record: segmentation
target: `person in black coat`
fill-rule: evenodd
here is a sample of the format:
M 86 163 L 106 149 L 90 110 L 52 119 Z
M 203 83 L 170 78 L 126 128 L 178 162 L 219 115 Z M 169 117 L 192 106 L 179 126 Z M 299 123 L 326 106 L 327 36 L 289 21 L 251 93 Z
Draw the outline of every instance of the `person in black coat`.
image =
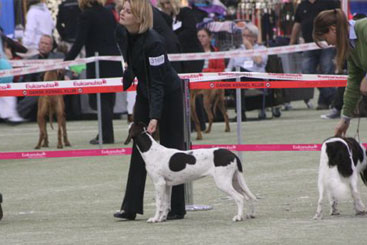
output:
M 124 90 L 129 88 L 135 77 L 138 79 L 137 94 L 134 112 L 134 122 L 143 122 L 147 124 L 147 131 L 152 134 L 159 126 L 160 138 L 160 143 L 167 147 L 179 149 L 184 149 L 183 122 L 183 100 L 180 79 L 172 66 L 168 60 L 164 39 L 157 32 L 152 29 L 153 23 L 153 15 L 152 7 L 149 0 L 124 0 L 122 9 L 120 13 L 120 24 L 124 26 L 127 30 L 127 38 L 126 61 L 128 65 L 123 77 L 123 84 Z M 125 195 L 120 212 L 115 213 L 114 217 L 130 220 L 134 220 L 137 214 L 143 214 L 143 202 L 146 174 L 145 164 L 134 143 Z M 171 210 L 167 219 L 182 219 L 186 213 L 185 208 L 184 189 L 184 185 L 173 186 L 171 200 Z
M 197 37 L 197 30 L 196 25 L 198 22 L 198 20 L 194 13 L 192 9 L 185 7 L 181 8 L 179 2 L 175 0 L 159 0 L 158 5 L 162 10 L 163 12 L 171 17 L 171 25 L 173 30 L 178 37 L 182 48 L 182 53 L 187 53 L 204 52 L 204 51 Z M 204 60 L 192 60 L 183 62 L 183 73 L 201 73 L 204 65 Z M 200 123 L 201 130 L 205 130 L 206 127 L 205 122 L 205 113 L 203 103 L 203 96 L 196 96 L 196 100 L 195 103 L 197 115 L 199 119 Z
M 87 57 L 95 56 L 95 52 L 98 52 L 98 56 L 109 55 L 119 55 L 115 35 L 115 29 L 117 24 L 110 10 L 103 7 L 103 0 L 79 0 L 79 5 L 82 10 L 82 12 L 79 18 L 77 35 L 76 40 L 68 54 L 66 56 L 65 60 L 72 60 L 76 58 L 84 45 L 85 47 Z M 114 143 L 114 136 L 112 118 L 113 120 L 113 109 L 115 101 L 115 93 L 102 93 L 101 97 L 102 123 L 103 143 Z M 99 61 L 100 73 L 100 78 L 117 77 L 122 77 L 122 72 L 121 63 L 110 61 Z M 87 64 L 87 78 L 96 78 L 95 69 L 95 63 L 93 62 Z M 96 110 L 96 95 L 94 94 L 89 96 L 89 102 L 92 108 Z M 98 136 L 90 141 L 91 144 L 98 144 Z
M 81 11 L 78 5 L 78 1 L 76 0 L 65 0 L 59 5 L 58 10 L 56 26 L 56 28 L 62 40 L 69 43 L 73 43 L 75 41 L 77 32 L 77 26 L 76 24 Z
M 185 53 L 204 52 L 204 51 L 197 37 L 197 30 L 196 25 L 198 22 L 196 17 L 193 12 L 191 8 L 185 7 L 181 8 L 178 1 L 174 0 L 159 0 L 158 5 L 162 10 L 163 12 L 171 17 L 171 25 L 173 30 L 178 37 L 183 51 Z M 194 61 L 184 61 L 184 73 L 190 73 L 201 72 L 203 68 L 204 62 L 203 60 L 198 60 Z

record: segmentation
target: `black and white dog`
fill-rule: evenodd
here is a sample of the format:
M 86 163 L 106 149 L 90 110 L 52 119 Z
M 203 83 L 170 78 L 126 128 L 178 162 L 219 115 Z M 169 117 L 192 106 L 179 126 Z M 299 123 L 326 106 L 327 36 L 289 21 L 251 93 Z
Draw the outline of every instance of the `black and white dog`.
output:
M 337 208 L 337 201 L 346 197 L 347 194 L 351 194 L 354 202 L 354 207 L 357 215 L 366 214 L 365 207 L 361 200 L 357 186 L 359 173 L 365 185 L 367 185 L 366 151 L 364 147 L 353 138 L 333 137 L 328 139 L 322 144 L 320 161 L 318 183 L 319 197 L 316 214 L 315 214 L 314 219 L 322 219 L 322 201 L 324 193 L 326 191 L 331 207 L 331 215 L 339 215 Z
M 128 137 L 124 144 L 128 144 L 132 138 L 145 162 L 146 169 L 155 187 L 156 209 L 155 216 L 150 218 L 147 222 L 155 223 L 165 221 L 170 208 L 171 192 L 172 186 L 198 179 L 210 175 L 213 177 L 216 184 L 219 189 L 228 194 L 235 200 L 238 209 L 237 214 L 233 217 L 233 221 L 239 221 L 243 220 L 243 213 L 244 199 L 250 200 L 250 206 L 247 218 L 254 218 L 254 207 L 252 202 L 256 199 L 255 195 L 251 193 L 247 185 L 243 176 L 241 163 L 238 157 L 229 150 L 217 148 L 191 150 L 187 151 L 182 151 L 165 147 L 156 142 L 151 135 L 147 132 L 143 123 L 133 123 L 130 127 Z

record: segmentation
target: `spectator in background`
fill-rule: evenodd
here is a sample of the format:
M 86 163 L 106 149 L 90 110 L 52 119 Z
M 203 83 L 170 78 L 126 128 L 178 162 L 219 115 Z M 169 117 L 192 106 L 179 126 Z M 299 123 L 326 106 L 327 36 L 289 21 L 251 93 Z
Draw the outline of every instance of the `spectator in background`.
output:
M 318 13 L 324 10 L 333 9 L 340 7 L 340 2 L 335 0 L 303 0 L 297 7 L 295 15 L 295 22 L 292 29 L 290 45 L 296 44 L 300 32 L 302 32 L 303 39 L 306 43 L 313 42 L 312 34 L 313 28 L 313 22 Z M 322 74 L 335 74 L 335 66 L 333 62 L 335 55 L 335 48 L 327 48 L 329 49 L 312 50 L 303 52 L 302 69 L 302 74 L 318 74 L 318 66 Z M 328 109 L 336 92 L 336 88 L 331 87 L 329 88 L 318 88 L 320 92 L 319 95 L 317 109 L 322 110 Z M 313 106 L 307 101 L 305 102 L 309 108 Z
M 198 21 L 192 10 L 188 7 L 181 7 L 179 0 L 159 0 L 157 6 L 166 14 L 171 17 L 170 21 L 173 30 L 177 36 L 180 42 L 183 53 L 203 52 L 203 49 L 197 37 L 197 30 L 196 25 Z M 202 60 L 198 60 L 194 61 L 182 61 L 183 67 L 182 73 L 197 73 L 201 72 L 203 67 L 204 61 Z M 196 104 L 196 110 L 200 123 L 201 130 L 205 130 L 205 114 L 203 106 L 203 100 L 202 96 L 197 96 L 195 104 Z
M 204 52 L 216 52 L 219 50 L 211 44 L 211 33 L 207 28 L 203 28 L 198 31 L 198 32 L 197 36 L 204 50 Z M 225 63 L 224 59 L 205 59 L 204 62 L 203 68 L 202 72 L 220 72 L 224 71 L 225 67 Z
M 316 42 L 325 41 L 330 45 L 335 45 L 337 51 L 336 60 L 337 69 L 342 70 L 345 60 L 347 60 L 348 68 L 348 79 L 347 84 L 343 98 L 344 101 L 341 118 L 336 126 L 335 133 L 336 136 L 345 136 L 349 127 L 350 121 L 353 116 L 357 106 L 358 101 L 362 95 L 367 96 L 367 78 L 366 74 L 367 70 L 367 59 L 366 55 L 367 45 L 367 18 L 355 21 L 353 20 L 349 21 L 341 9 L 340 9 L 322 11 L 315 19 L 314 24 L 313 37 Z
M 22 122 L 25 120 L 21 117 L 20 117 L 16 109 L 17 99 L 16 97 L 11 97 L 7 96 L 5 97 L 0 97 L 0 118 L 11 124 L 17 124 Z M 11 59 L 12 55 L 10 48 L 7 43 L 5 35 L 1 35 L 0 46 L 0 70 L 13 69 L 8 59 Z M 7 83 L 13 83 L 13 76 L 9 77 L 4 77 L 0 78 L 0 84 L 3 85 Z M 0 214 L 0 220 L 1 218 L 1 212 Z
M 38 45 L 42 35 L 47 35 L 52 36 L 52 33 L 55 26 L 54 22 L 52 18 L 51 13 L 47 7 L 44 0 L 32 0 L 28 1 L 29 9 L 26 16 L 26 24 L 24 34 L 22 41 L 23 45 L 31 51 L 28 52 L 33 53 L 37 51 L 39 45 Z
M 197 31 L 196 27 L 197 21 L 195 16 L 190 8 L 186 7 L 181 8 L 178 0 L 159 0 L 158 6 L 161 10 L 172 18 L 171 25 L 173 30 L 178 37 L 182 48 L 182 53 L 203 52 L 203 49 L 197 37 Z M 183 72 L 186 73 L 201 72 L 203 67 L 203 60 L 197 61 L 188 61 L 184 62 L 184 67 Z
M 116 43 L 115 30 L 117 23 L 111 11 L 103 7 L 104 0 L 78 0 L 79 6 L 82 10 L 79 20 L 76 40 L 68 54 L 66 56 L 65 60 L 72 60 L 76 58 L 84 45 L 86 52 L 86 57 L 90 57 L 95 56 L 96 51 L 100 56 L 107 55 L 120 55 Z M 113 110 L 115 102 L 116 93 L 101 93 L 101 100 L 102 122 L 102 136 L 103 144 L 109 144 L 114 143 L 113 118 Z M 121 63 L 110 61 L 99 61 L 100 78 L 118 77 L 122 77 L 122 72 Z M 95 63 L 93 62 L 87 64 L 87 78 L 96 78 L 95 67 Z M 89 103 L 93 110 L 97 108 L 96 94 L 91 94 L 89 97 Z M 90 144 L 99 144 L 98 135 L 90 140 Z
M 52 51 L 54 44 L 53 38 L 49 35 L 42 35 L 39 42 L 38 54 L 30 57 L 29 59 L 61 59 L 65 56 L 61 53 Z M 34 96 L 27 96 L 22 99 L 18 104 L 17 109 L 19 113 L 23 118 L 35 120 L 36 116 L 38 97 Z M 24 79 L 25 82 L 31 82 L 42 81 L 44 72 L 37 73 L 33 73 L 25 76 Z
M 56 28 L 60 36 L 61 41 L 63 42 L 68 46 L 67 51 L 69 51 L 72 45 L 75 41 L 76 40 L 77 28 L 78 24 L 77 26 L 78 19 L 81 13 L 81 11 L 78 4 L 78 0 L 64 0 L 58 7 L 58 11 L 56 24 Z
M 112 13 L 117 23 L 119 20 L 119 14 L 116 8 L 116 0 L 106 0 L 105 3 L 105 8 L 109 9 Z
M 227 66 L 226 71 L 235 71 L 236 68 L 240 68 L 240 71 L 255 72 L 265 72 L 265 67 L 267 63 L 267 59 L 268 59 L 267 55 L 258 55 L 260 56 L 245 57 L 241 57 L 231 58 Z M 242 30 L 242 39 L 243 43 L 239 48 L 239 50 L 248 50 L 252 49 L 256 50 L 261 49 L 265 49 L 265 46 L 257 43 L 259 32 L 258 28 L 253 24 L 249 22 L 245 24 L 244 28 Z M 245 107 L 245 98 L 244 100 L 245 90 L 243 89 L 241 90 L 242 104 L 242 120 L 246 120 Z M 251 80 L 251 81 L 255 80 L 253 78 L 249 78 L 243 77 L 245 78 L 241 78 L 241 81 Z M 261 114 L 259 114 L 259 118 L 262 118 L 264 116 Z
M 330 110 L 327 114 L 321 115 L 321 118 L 326 119 L 336 119 L 340 118 L 341 112 L 343 105 L 343 96 L 345 91 L 345 87 L 338 87 L 335 95 L 331 104 L 331 108 Z M 353 20 L 357 20 L 362 19 L 366 17 L 366 15 L 362 13 L 358 13 L 360 14 L 356 14 L 353 16 Z M 343 70 L 344 75 L 347 71 L 346 70 L 346 64 L 345 63 Z

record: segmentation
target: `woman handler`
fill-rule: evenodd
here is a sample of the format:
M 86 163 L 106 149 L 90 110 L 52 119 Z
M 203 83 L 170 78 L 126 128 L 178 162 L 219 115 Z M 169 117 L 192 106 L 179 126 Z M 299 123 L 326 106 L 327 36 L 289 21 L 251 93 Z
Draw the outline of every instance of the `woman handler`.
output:
M 342 116 L 336 127 L 335 132 L 335 136 L 345 136 L 347 130 L 361 94 L 367 95 L 367 80 L 366 76 L 367 66 L 367 20 L 366 18 L 356 21 L 348 21 L 344 13 L 341 9 L 337 9 L 333 10 L 328 10 L 320 12 L 314 21 L 313 37 L 316 42 L 325 41 L 330 45 L 335 45 L 337 51 L 336 60 L 337 69 L 341 70 L 346 59 L 347 59 L 348 69 L 348 77 L 347 86 L 343 97 L 344 103 L 342 110 Z
M 183 99 L 181 89 L 181 83 L 180 79 L 168 60 L 163 38 L 156 32 L 152 30 L 153 20 L 152 7 L 149 0 L 124 0 L 122 9 L 120 13 L 120 24 L 126 28 L 127 32 L 127 43 L 126 56 L 127 67 L 123 77 L 123 84 L 124 90 L 128 89 L 136 76 L 138 81 L 136 101 L 134 111 L 134 122 L 145 122 L 147 125 L 147 131 L 152 134 L 159 128 L 160 136 L 160 143 L 167 147 L 179 149 L 184 149 L 183 130 Z M 114 213 L 114 217 L 130 220 L 134 220 L 137 213 L 143 214 L 143 202 L 146 174 L 145 165 L 134 143 L 131 159 L 125 195 L 121 208 L 121 212 Z M 173 186 L 171 200 L 171 210 L 168 215 L 168 219 L 180 219 L 184 218 L 185 213 L 184 185 Z

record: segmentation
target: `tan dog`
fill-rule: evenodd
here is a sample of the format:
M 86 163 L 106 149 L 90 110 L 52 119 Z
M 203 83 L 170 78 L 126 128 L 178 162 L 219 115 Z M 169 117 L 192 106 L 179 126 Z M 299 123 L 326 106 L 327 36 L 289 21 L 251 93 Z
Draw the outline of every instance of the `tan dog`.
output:
M 197 133 L 197 140 L 201 140 L 202 136 L 199 119 L 197 115 L 196 110 L 195 102 L 196 96 L 202 94 L 203 96 L 204 109 L 207 114 L 209 122 L 208 128 L 206 129 L 205 133 L 210 133 L 216 110 L 217 106 L 222 113 L 225 123 L 225 132 L 230 132 L 229 120 L 226 109 L 225 105 L 224 96 L 225 91 L 218 89 L 211 90 L 192 90 L 190 95 L 191 117 L 195 125 L 195 129 Z M 212 106 L 213 105 L 214 114 L 213 115 Z
M 63 138 L 65 146 L 71 146 L 70 142 L 68 141 L 66 127 L 66 122 L 64 112 L 65 107 L 64 102 L 63 95 L 55 95 L 53 96 L 40 96 L 38 100 L 38 106 L 37 121 L 40 131 L 39 140 L 37 145 L 34 149 L 40 149 L 41 145 L 44 147 L 48 147 L 48 137 L 46 125 L 46 121 L 45 117 L 48 116 L 51 128 L 53 129 L 52 122 L 53 118 L 53 114 L 56 113 L 56 115 L 58 126 L 58 141 L 57 148 L 63 148 L 62 139 Z M 54 70 L 45 72 L 44 77 L 44 81 L 53 81 L 62 80 L 61 72 Z

